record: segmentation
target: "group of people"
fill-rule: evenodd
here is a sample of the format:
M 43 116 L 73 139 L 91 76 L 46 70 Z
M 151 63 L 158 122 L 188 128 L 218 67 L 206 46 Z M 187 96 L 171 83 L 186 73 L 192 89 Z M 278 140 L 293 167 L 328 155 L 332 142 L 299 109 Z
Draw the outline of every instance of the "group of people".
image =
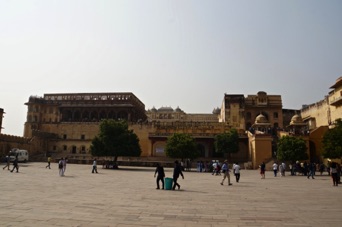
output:
M 291 164 L 289 165 L 290 171 L 292 176 L 295 176 L 297 172 L 309 179 L 311 179 L 309 178 L 315 179 L 317 168 L 319 169 L 320 175 L 322 175 L 325 169 L 325 165 L 322 163 L 318 165 L 317 164 L 313 162 L 309 163 L 305 162 L 303 163 L 299 163 L 298 160 L 295 164 Z M 328 165 L 327 169 L 328 175 L 331 175 L 333 183 L 333 186 L 338 186 L 338 184 L 341 184 L 341 172 L 342 172 L 341 168 L 339 164 L 335 162 L 330 162 Z M 278 165 L 275 161 L 272 166 L 273 174 L 274 172 L 274 177 L 277 177 L 278 170 L 280 172 L 280 176 L 285 176 L 286 165 L 283 161 L 282 163 Z M 265 179 L 265 174 L 266 166 L 264 162 L 263 162 L 259 165 L 260 171 L 261 179 Z
M 182 167 L 180 163 L 176 160 L 174 164 L 173 174 L 173 178 L 172 179 L 173 183 L 171 188 L 175 191 L 176 187 L 180 190 L 180 185 L 178 182 L 178 178 L 181 176 L 184 180 L 184 176 L 182 172 Z M 156 168 L 154 173 L 154 177 L 156 177 L 156 182 L 157 188 L 155 189 L 160 189 L 160 181 L 162 184 L 162 189 L 165 189 L 165 181 L 164 183 L 165 174 L 163 166 L 159 163 L 156 163 Z M 224 185 L 225 178 L 226 179 L 228 179 L 228 186 L 232 185 L 230 178 L 230 173 L 231 171 L 227 160 L 225 160 L 220 170 L 223 174 L 223 178 L 220 184 Z M 232 169 L 236 179 L 236 182 L 239 182 L 240 178 L 240 166 L 238 163 L 234 163 Z
M 215 176 L 220 175 L 221 175 L 222 168 L 221 163 L 217 161 L 218 162 L 213 162 L 211 166 L 212 166 L 212 175 L 217 175 Z
M 68 159 L 67 157 L 65 158 L 62 157 L 58 162 L 59 176 L 64 176 L 66 169 L 66 165 L 68 161 Z M 97 160 L 95 157 L 92 164 L 92 173 L 98 173 L 97 168 Z M 47 168 L 51 169 L 51 157 L 49 156 L 47 161 L 48 163 L 46 167 Z
M 230 175 L 231 169 L 230 171 L 229 165 L 227 160 L 225 160 L 222 166 L 221 170 L 223 174 L 223 178 L 220 184 L 223 185 L 226 178 L 228 179 L 228 184 L 229 186 L 233 184 L 231 183 L 230 179 Z M 240 178 L 240 166 L 237 162 L 235 163 L 234 163 L 232 167 L 233 173 L 235 177 L 237 183 L 239 182 Z
M 277 162 L 274 162 L 273 166 L 272 164 L 273 174 L 274 172 L 274 177 L 277 177 L 278 170 L 280 172 L 280 176 L 283 177 L 285 177 L 286 164 L 283 161 L 282 163 L 278 165 Z
M 324 170 L 324 166 L 323 162 L 317 169 L 317 164 L 313 162 L 309 163 L 305 161 L 303 163 L 299 163 L 299 161 L 295 161 L 297 162 L 289 165 L 290 171 L 293 176 L 298 174 L 301 175 L 308 176 L 309 179 L 309 176 L 315 176 L 315 172 L 316 172 L 318 168 L 322 175 Z
M 16 155 L 14 160 L 13 163 L 13 167 L 11 171 L 10 168 L 10 156 L 7 156 L 6 159 L 6 164 L 3 168 L 4 171 L 6 168 L 12 172 L 16 169 L 17 174 L 19 171 L 18 156 L 19 155 Z
M 180 175 L 184 180 L 184 176 L 182 172 L 182 167 L 180 163 L 176 160 L 174 163 L 173 176 L 172 181 L 173 179 L 172 191 L 173 189 L 174 191 L 177 186 L 179 191 L 180 189 L 180 184 L 178 183 L 178 179 Z M 155 178 L 157 174 L 156 182 L 157 186 L 156 190 L 157 189 L 160 189 L 160 181 L 162 184 L 162 189 L 165 189 L 165 181 L 164 183 L 165 174 L 163 166 L 159 163 L 157 163 L 157 166 L 154 175 Z

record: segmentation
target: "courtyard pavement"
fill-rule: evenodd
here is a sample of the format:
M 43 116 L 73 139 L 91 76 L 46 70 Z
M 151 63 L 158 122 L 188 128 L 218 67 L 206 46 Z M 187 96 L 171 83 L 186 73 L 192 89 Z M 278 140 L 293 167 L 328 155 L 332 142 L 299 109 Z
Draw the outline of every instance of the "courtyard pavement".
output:
M 132 167 L 122 167 L 118 170 L 103 169 L 99 165 L 98 174 L 91 174 L 92 165 L 68 164 L 64 178 L 59 176 L 56 162 L 52 164 L 52 169 L 45 169 L 46 163 L 36 163 L 20 164 L 19 173 L 0 169 L 0 226 L 93 226 L 136 227 L 140 226 L 183 227 L 252 226 L 294 226 L 298 227 L 321 226 L 342 226 L 342 185 L 333 188 L 330 176 L 318 176 L 314 179 L 308 179 L 302 176 L 273 177 L 272 172 L 266 172 L 266 179 L 261 179 L 257 170 L 241 170 L 241 181 L 237 184 L 231 175 L 233 186 L 219 185 L 223 176 L 214 176 L 209 173 L 184 172 L 185 179 L 179 179 L 181 190 L 156 190 L 154 174 L 154 168 Z M 172 177 L 172 169 L 166 168 L 166 177 Z

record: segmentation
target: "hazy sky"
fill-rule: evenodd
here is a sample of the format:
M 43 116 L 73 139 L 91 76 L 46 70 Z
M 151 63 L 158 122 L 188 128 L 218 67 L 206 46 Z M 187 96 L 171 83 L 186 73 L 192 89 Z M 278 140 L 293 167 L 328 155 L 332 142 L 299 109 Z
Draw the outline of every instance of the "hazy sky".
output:
M 282 96 L 283 108 L 300 109 L 303 104 L 311 104 L 324 98 L 338 77 L 342 75 L 342 1 L 290 0 L 282 1 L 272 0 L 244 1 L 214 0 L 179 0 L 166 1 L 158 0 L 98 0 L 18 1 L 0 0 L 0 65 L 1 85 L 0 106 L 6 113 L 4 117 L 2 133 L 22 136 L 27 110 L 26 103 L 31 95 L 42 96 L 47 93 L 106 92 L 133 92 L 145 105 L 146 110 L 155 107 L 169 106 L 173 108 L 179 107 L 187 113 L 211 113 L 213 109 L 220 106 L 225 93 L 234 94 L 255 94 L 259 91 Z

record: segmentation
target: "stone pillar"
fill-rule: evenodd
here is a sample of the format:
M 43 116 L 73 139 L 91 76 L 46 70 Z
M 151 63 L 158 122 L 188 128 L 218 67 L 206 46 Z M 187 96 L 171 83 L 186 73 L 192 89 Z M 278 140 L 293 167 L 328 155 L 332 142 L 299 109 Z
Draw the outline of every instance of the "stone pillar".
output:
M 266 134 L 260 134 L 254 135 L 250 133 L 249 136 L 249 145 L 250 153 L 251 157 L 249 157 L 252 163 L 252 165 L 253 169 L 257 169 L 259 165 L 263 162 L 268 162 L 271 158 L 272 160 L 272 140 L 273 140 L 272 136 Z

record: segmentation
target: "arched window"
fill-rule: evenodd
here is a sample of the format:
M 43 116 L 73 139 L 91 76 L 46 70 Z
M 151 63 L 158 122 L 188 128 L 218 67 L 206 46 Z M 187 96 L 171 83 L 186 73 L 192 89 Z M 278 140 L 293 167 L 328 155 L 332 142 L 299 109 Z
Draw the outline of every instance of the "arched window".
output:
M 200 155 L 200 157 L 205 157 L 205 148 L 203 144 L 197 144 L 197 150 L 199 151 Z
M 82 114 L 82 121 L 86 121 L 85 122 L 89 121 L 89 112 L 88 111 L 84 111 Z
M 111 110 L 108 114 L 108 119 L 115 119 L 116 118 L 116 114 L 112 111 Z
M 100 120 L 108 118 L 107 117 L 107 115 L 105 111 L 103 109 L 100 113 L 100 117 L 99 118 Z
M 81 115 L 80 111 L 76 110 L 78 111 L 75 111 L 74 116 L 74 121 L 81 121 Z
M 246 114 L 246 120 L 251 120 L 251 114 L 252 113 L 248 112 Z
M 98 113 L 95 111 L 91 112 L 91 113 L 90 117 L 91 121 L 97 121 L 98 119 Z
M 273 118 L 277 119 L 278 117 L 278 112 L 274 112 L 273 114 Z
M 69 110 L 64 110 L 62 116 L 62 120 L 65 121 L 71 121 L 72 117 L 72 112 Z
M 120 111 L 117 116 L 118 120 L 128 120 L 128 113 L 124 111 Z

